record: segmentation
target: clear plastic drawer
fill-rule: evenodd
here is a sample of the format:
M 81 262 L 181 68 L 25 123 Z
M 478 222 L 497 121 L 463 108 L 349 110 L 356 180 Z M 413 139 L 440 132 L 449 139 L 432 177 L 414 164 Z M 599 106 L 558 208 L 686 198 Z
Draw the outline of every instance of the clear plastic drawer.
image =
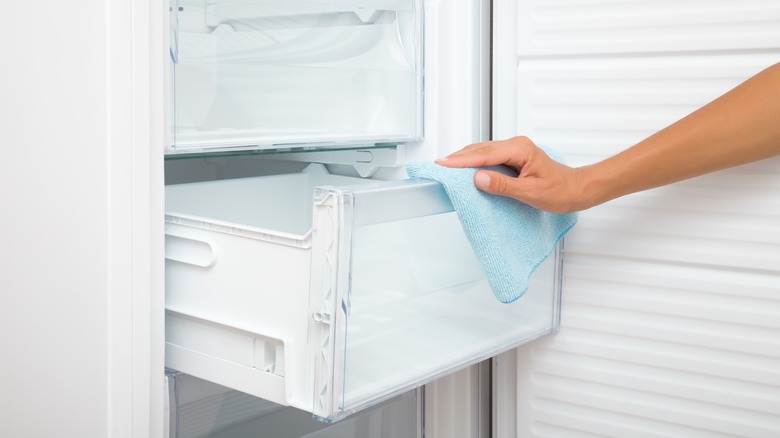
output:
M 528 292 L 513 304 L 502 304 L 493 296 L 443 188 L 436 182 L 406 181 L 380 182 L 327 174 L 320 165 L 312 165 L 304 173 L 176 185 L 167 187 L 166 248 L 167 366 L 259 397 L 312 412 L 316 417 L 329 422 L 558 329 L 560 305 L 560 252 L 537 269 Z
M 354 0 L 176 0 L 171 7 L 171 35 L 173 131 L 169 153 L 235 149 L 262 149 L 288 147 L 326 148 L 334 145 L 392 143 L 413 141 L 422 138 L 422 0 L 387 0 L 367 2 Z

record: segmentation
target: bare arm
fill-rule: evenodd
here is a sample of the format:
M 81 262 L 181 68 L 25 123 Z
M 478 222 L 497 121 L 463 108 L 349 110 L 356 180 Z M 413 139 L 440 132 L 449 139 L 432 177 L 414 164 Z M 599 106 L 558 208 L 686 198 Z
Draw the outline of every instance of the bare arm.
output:
M 513 197 L 541 209 L 558 212 L 583 210 L 624 195 L 672 183 L 722 169 L 760 160 L 780 153 L 780 64 L 776 64 L 754 76 L 709 104 L 619 154 L 595 164 L 575 169 L 554 162 L 525 137 L 471 145 L 438 162 L 447 167 L 479 167 L 504 163 L 517 169 L 520 174 L 517 178 L 506 177 L 494 172 L 480 171 L 475 177 L 475 184 L 486 192 Z

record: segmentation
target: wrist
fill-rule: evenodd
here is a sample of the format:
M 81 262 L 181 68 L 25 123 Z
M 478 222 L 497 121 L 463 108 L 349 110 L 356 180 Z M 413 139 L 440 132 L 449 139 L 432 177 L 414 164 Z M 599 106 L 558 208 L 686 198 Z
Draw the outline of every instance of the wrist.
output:
M 579 191 L 578 199 L 580 200 L 577 210 L 585 210 L 608 201 L 614 198 L 610 192 L 610 185 L 608 173 L 604 167 L 603 162 L 595 164 L 589 165 L 576 168 Z

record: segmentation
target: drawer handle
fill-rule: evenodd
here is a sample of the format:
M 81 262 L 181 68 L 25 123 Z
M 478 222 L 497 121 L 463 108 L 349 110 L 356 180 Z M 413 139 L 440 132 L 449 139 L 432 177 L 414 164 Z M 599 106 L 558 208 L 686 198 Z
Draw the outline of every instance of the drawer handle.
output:
M 176 236 L 166 235 L 165 244 L 165 257 L 167 259 L 196 266 L 206 268 L 213 266 L 216 262 L 216 254 L 212 246 L 209 242 Z

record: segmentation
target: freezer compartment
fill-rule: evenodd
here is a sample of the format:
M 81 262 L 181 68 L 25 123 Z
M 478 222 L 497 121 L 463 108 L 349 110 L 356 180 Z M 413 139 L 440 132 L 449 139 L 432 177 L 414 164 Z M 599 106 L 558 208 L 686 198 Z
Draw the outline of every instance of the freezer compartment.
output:
M 169 153 L 233 149 L 264 149 L 288 146 L 319 148 L 348 144 L 366 145 L 412 141 L 422 138 L 422 0 L 387 0 L 367 3 L 353 0 L 174 0 L 171 9 L 171 51 L 173 82 L 173 134 Z
M 166 421 L 166 438 L 246 438 L 361 438 L 369 436 L 375 438 L 422 438 L 423 406 L 421 390 L 407 392 L 336 424 L 328 425 L 313 421 L 309 413 L 290 407 L 280 405 L 173 370 L 166 370 Z
M 177 185 L 167 187 L 166 276 L 166 363 L 171 368 L 282 404 L 288 404 L 313 413 L 319 420 L 332 421 L 540 336 L 558 330 L 560 252 L 539 268 L 525 297 L 511 304 L 501 304 L 492 294 L 442 187 L 436 182 L 389 181 L 383 182 L 328 175 L 320 165 L 311 165 L 304 173 Z

